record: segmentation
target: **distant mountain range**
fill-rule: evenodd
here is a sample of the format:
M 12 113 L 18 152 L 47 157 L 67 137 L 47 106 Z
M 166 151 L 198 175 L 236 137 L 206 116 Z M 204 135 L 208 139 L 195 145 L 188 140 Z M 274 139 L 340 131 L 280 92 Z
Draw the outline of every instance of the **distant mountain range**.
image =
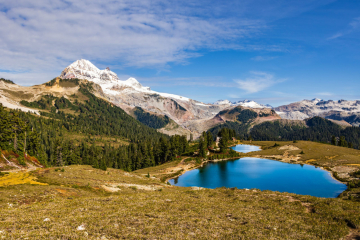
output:
M 251 100 L 246 100 L 234 102 L 232 102 L 228 100 L 219 100 L 215 102 L 214 105 L 218 105 L 235 106 L 240 106 L 252 108 L 272 108 L 272 106 L 268 104 L 264 105 L 263 105 Z
M 351 101 L 343 100 L 334 101 L 332 100 L 325 101 L 321 99 L 316 98 L 311 100 L 304 100 L 286 105 L 281 106 L 274 108 L 274 109 L 281 118 L 286 119 L 297 120 L 301 120 L 316 116 L 320 116 L 321 117 L 338 121 L 343 121 L 348 123 L 354 126 L 360 126 L 360 101 L 358 100 Z
M 305 100 L 274 108 L 268 104 L 264 105 L 251 100 L 232 102 L 228 100 L 219 100 L 212 104 L 207 104 L 185 97 L 173 94 L 153 91 L 148 87 L 142 86 L 134 77 L 126 80 L 120 80 L 117 75 L 108 68 L 104 70 L 99 69 L 89 61 L 84 59 L 76 61 L 64 69 L 53 84 L 45 84 L 28 87 L 23 87 L 4 80 L 0 80 L 0 103 L 9 108 L 15 108 L 39 114 L 39 110 L 19 103 L 23 100 L 30 102 L 39 100 L 43 95 L 51 94 L 68 98 L 77 91 L 76 86 L 68 86 L 58 80 L 65 79 L 78 79 L 93 82 L 95 95 L 106 100 L 123 109 L 127 113 L 145 124 L 155 126 L 162 132 L 170 135 L 177 134 L 199 136 L 201 132 L 227 122 L 239 122 L 237 115 L 243 110 L 248 109 L 257 113 L 257 117 L 248 126 L 252 126 L 265 121 L 274 121 L 279 119 L 302 120 L 317 116 L 330 119 L 338 124 L 346 126 L 360 126 L 360 101 L 332 100 L 326 101 L 319 99 Z M 264 113 L 261 109 L 266 110 Z

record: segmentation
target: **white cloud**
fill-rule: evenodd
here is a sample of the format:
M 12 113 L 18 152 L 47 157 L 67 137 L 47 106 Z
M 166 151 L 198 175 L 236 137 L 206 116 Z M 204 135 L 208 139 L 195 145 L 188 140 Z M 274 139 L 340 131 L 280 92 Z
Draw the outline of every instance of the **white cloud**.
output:
M 263 25 L 260 21 L 254 20 L 217 17 L 208 17 L 190 6 L 181 6 L 160 0 L 156 1 L 145 0 L 139 1 L 91 1 L 79 0 L 73 1 L 51 0 L 41 0 L 33 1 L 20 0 L 0 3 L 0 69 L 15 71 L 22 71 L 38 69 L 46 69 L 61 65 L 62 68 L 68 64 L 80 58 L 102 61 L 118 61 L 128 66 L 142 67 L 147 66 L 161 66 L 170 62 L 183 62 L 187 59 L 199 55 L 196 51 L 201 48 L 214 49 L 222 49 L 230 47 L 234 47 L 233 40 L 241 38 L 259 30 Z M 193 13 L 187 15 L 185 9 Z
M 317 93 L 317 95 L 331 97 L 329 96 L 334 96 L 334 94 L 329 92 L 319 92 L 321 93 Z
M 351 33 L 360 28 L 360 17 L 356 18 L 355 18 L 349 23 L 348 28 L 335 34 L 327 39 L 328 40 L 336 39 L 343 36 Z
M 285 81 L 285 79 L 275 79 L 273 75 L 268 73 L 262 72 L 251 72 L 251 77 L 249 77 L 244 80 L 238 79 L 240 80 L 233 80 L 238 84 L 238 88 L 244 90 L 249 93 L 254 93 L 262 91 L 274 85 L 275 84 Z
M 241 40 L 251 38 L 267 28 L 267 22 L 297 14 L 333 0 L 313 0 L 293 1 L 290 5 L 287 0 L 280 0 L 275 3 L 261 0 L 231 0 L 227 1 L 205 0 L 194 1 L 190 0 L 177 1 L 155 0 L 105 0 L 101 1 L 89 0 L 41 0 L 31 1 L 27 0 L 5 1 L 0 1 L 0 71 L 4 70 L 23 73 L 22 78 L 29 79 L 33 78 L 25 73 L 44 73 L 55 76 L 67 65 L 78 59 L 84 58 L 99 63 L 117 62 L 116 64 L 126 66 L 163 68 L 167 64 L 172 62 L 183 63 L 189 58 L 200 56 L 199 50 L 243 49 L 273 51 L 282 50 L 281 46 L 256 46 Z M 46 80 L 43 76 L 38 82 Z

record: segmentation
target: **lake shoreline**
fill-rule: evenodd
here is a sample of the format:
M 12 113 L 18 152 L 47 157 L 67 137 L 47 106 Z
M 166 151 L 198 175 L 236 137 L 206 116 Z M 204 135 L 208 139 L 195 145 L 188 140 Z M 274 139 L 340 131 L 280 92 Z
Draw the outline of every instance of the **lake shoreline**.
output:
M 302 162 L 301 163 L 295 162 L 286 162 L 282 161 L 285 159 L 278 159 L 265 156 L 261 155 L 248 156 L 244 155 L 246 156 L 241 156 L 229 158 L 221 159 L 206 160 L 202 162 L 202 163 L 198 165 L 194 165 L 193 167 L 186 169 L 185 169 L 178 174 L 178 175 L 170 177 L 171 178 L 166 179 L 167 184 L 169 180 L 177 178 L 189 171 L 197 169 L 204 166 L 209 163 L 213 163 L 231 160 L 235 160 L 246 157 L 253 158 L 257 158 L 276 161 L 279 162 L 292 164 L 303 165 L 307 164 L 305 165 L 313 166 L 322 170 L 324 170 L 329 173 L 330 177 L 334 180 L 342 184 L 343 184 L 347 185 L 348 181 L 342 181 L 338 179 L 334 176 L 335 172 L 330 169 L 314 165 L 310 163 Z M 263 151 L 262 146 L 246 143 L 247 144 L 236 143 L 238 144 L 233 144 L 228 147 L 230 148 L 239 145 L 247 145 L 256 146 L 260 148 L 259 152 L 260 151 Z M 339 194 L 336 198 L 338 198 L 343 192 L 347 190 L 346 188 L 344 191 Z M 245 154 L 247 153 L 240 152 L 239 153 Z M 256 152 L 258 151 L 254 151 L 252 152 Z

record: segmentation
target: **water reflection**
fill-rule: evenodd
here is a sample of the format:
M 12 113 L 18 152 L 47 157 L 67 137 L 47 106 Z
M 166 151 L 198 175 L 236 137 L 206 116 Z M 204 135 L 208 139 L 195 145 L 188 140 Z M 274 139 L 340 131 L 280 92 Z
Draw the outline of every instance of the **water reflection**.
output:
M 335 180 L 324 170 L 308 165 L 289 164 L 272 160 L 256 158 L 240 158 L 242 159 L 207 164 L 201 168 L 187 172 L 176 179 L 170 181 L 171 184 L 179 186 L 195 186 L 209 188 L 225 187 L 250 188 L 255 188 L 263 190 L 269 190 L 294 193 L 322 197 L 337 197 L 340 193 L 346 189 L 347 186 Z

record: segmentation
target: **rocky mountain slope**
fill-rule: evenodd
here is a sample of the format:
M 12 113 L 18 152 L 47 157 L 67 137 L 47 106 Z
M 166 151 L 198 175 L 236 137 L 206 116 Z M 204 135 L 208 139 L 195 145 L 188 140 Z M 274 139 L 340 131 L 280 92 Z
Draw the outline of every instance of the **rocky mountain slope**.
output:
M 351 101 L 341 100 L 336 101 L 330 100 L 326 101 L 316 98 L 311 100 L 305 100 L 281 106 L 274 108 L 274 109 L 281 118 L 295 120 L 302 120 L 311 117 L 318 116 L 329 119 L 340 121 L 344 121 L 354 126 L 360 126 L 360 100 Z
M 232 102 L 228 100 L 219 100 L 215 102 L 214 105 L 224 105 L 229 107 L 232 106 L 240 106 L 252 108 L 272 108 L 272 106 L 268 104 L 264 105 L 251 100 L 246 100 L 234 102 Z
M 90 62 L 82 59 L 75 62 L 69 66 L 60 74 L 59 78 L 69 79 L 73 78 L 84 79 L 94 82 L 101 87 L 107 99 L 116 105 L 119 106 L 129 113 L 133 110 L 134 107 L 140 107 L 146 111 L 156 114 L 166 115 L 178 124 L 182 126 L 189 121 L 199 120 L 212 118 L 220 111 L 229 106 L 223 105 L 218 105 L 206 104 L 184 97 L 172 94 L 156 92 L 147 87 L 142 86 L 135 78 L 130 78 L 124 81 L 120 80 L 114 72 L 110 71 L 110 69 L 100 70 Z
M 254 108 L 239 106 L 228 108 L 221 111 L 215 116 L 210 119 L 199 121 L 194 121 L 190 122 L 185 126 L 189 129 L 192 130 L 196 129 L 204 131 L 214 128 L 221 128 L 221 124 L 233 123 L 237 125 L 242 125 L 247 131 L 253 126 L 261 123 L 267 121 L 272 121 L 276 120 L 281 119 L 276 113 L 275 111 L 269 108 Z
M 39 114 L 39 110 L 20 104 L 23 99 L 30 102 L 40 99 L 42 95 L 51 94 L 58 97 L 64 96 L 66 98 L 77 92 L 78 86 L 70 86 L 59 80 L 64 79 L 80 79 L 94 83 L 94 94 L 99 97 L 107 100 L 125 110 L 126 112 L 139 120 L 140 117 L 144 119 L 146 115 L 158 120 L 149 124 L 154 124 L 159 131 L 170 135 L 177 134 L 185 134 L 189 136 L 191 132 L 196 136 L 212 127 L 225 122 L 235 120 L 224 119 L 219 113 L 224 110 L 229 110 L 239 107 L 249 108 L 254 110 L 259 109 L 272 109 L 276 111 L 278 118 L 294 120 L 301 120 L 316 116 L 334 120 L 339 124 L 349 124 L 356 126 L 360 126 L 360 101 L 347 101 L 343 100 L 335 101 L 330 100 L 326 101 L 320 99 L 306 100 L 274 108 L 269 105 L 263 105 L 253 101 L 247 100 L 235 102 L 231 102 L 227 100 L 220 100 L 212 104 L 207 104 L 181 96 L 167 93 L 156 92 L 142 85 L 134 78 L 130 78 L 126 80 L 120 80 L 117 75 L 108 68 L 104 70 L 100 70 L 89 61 L 83 59 L 74 62 L 63 70 L 57 79 L 52 80 L 53 84 L 45 84 L 28 87 L 23 87 L 15 84 L 7 80 L 0 80 L 0 102 L 6 107 L 14 109 L 19 109 Z M 159 119 L 164 119 L 168 125 L 163 126 Z M 265 117 L 260 121 L 267 121 Z M 167 117 L 171 121 L 166 120 Z
M 239 106 L 254 108 L 271 108 L 271 105 L 262 105 L 250 100 L 235 102 L 231 102 L 227 100 L 220 100 L 213 104 L 206 104 L 182 96 L 154 91 L 147 87 L 142 86 L 135 78 L 130 78 L 126 80 L 120 80 L 117 75 L 108 68 L 104 70 L 100 70 L 89 61 L 83 59 L 75 62 L 63 70 L 59 77 L 65 79 L 69 79 L 73 78 L 84 79 L 94 82 L 101 87 L 107 99 L 116 105 L 121 107 L 130 114 L 133 112 L 135 107 L 139 107 L 148 112 L 155 114 L 167 116 L 174 121 L 171 128 L 176 129 L 174 133 L 178 132 L 180 128 L 174 126 L 174 122 L 182 127 L 181 133 L 191 130 L 196 135 L 208 127 L 210 121 L 212 125 L 222 122 L 216 115 L 222 110 Z M 168 125 L 167 130 L 170 130 Z

